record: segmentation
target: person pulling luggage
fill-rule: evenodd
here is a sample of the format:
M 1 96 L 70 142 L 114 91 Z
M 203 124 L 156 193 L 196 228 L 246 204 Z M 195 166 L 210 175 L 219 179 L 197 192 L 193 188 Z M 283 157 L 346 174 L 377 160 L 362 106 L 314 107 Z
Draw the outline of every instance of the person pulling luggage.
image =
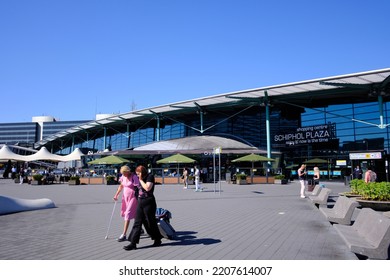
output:
M 129 250 L 134 250 L 137 248 L 136 244 L 138 244 L 140 240 L 142 225 L 145 221 L 148 226 L 148 232 L 152 240 L 154 240 L 153 247 L 157 247 L 161 245 L 161 240 L 163 237 L 160 232 L 158 228 L 157 222 L 155 217 L 157 206 L 154 194 L 155 179 L 153 175 L 147 172 L 147 169 L 141 165 L 136 168 L 136 173 L 139 179 L 139 188 L 138 203 L 137 207 L 135 220 L 129 238 L 130 243 L 122 249 Z

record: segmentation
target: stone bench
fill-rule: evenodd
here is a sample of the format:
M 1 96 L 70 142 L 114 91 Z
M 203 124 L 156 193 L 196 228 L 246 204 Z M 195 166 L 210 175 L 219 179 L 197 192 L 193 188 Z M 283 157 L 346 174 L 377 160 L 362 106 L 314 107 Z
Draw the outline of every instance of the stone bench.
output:
M 320 192 L 317 196 L 311 195 L 310 194 L 309 198 L 314 204 L 323 205 L 327 205 L 328 198 L 331 192 L 332 191 L 328 188 L 321 188 Z
M 319 185 L 315 185 L 315 186 L 312 192 L 311 191 L 311 195 L 316 196 L 318 196 L 321 190 L 321 186 Z
M 341 224 L 346 225 L 350 225 L 352 216 L 355 209 L 360 204 L 356 201 L 348 198 L 344 196 L 340 196 L 336 201 L 335 206 L 334 204 L 333 208 L 319 207 L 320 212 L 322 212 L 328 220 L 329 222 Z
M 362 208 L 360 212 L 352 226 L 336 224 L 332 225 L 342 238 L 352 252 L 361 255 L 366 256 L 370 259 L 381 259 L 386 260 L 389 256 L 388 254 L 390 242 L 390 219 L 381 213 L 375 211 L 370 208 Z

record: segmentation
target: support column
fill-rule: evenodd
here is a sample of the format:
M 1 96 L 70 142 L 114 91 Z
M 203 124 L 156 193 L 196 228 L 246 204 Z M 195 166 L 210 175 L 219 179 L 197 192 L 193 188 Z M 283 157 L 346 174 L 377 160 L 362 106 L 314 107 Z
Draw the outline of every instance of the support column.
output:
M 379 128 L 383 129 L 383 128 L 387 127 L 384 124 L 383 107 L 383 97 L 384 96 L 380 95 L 378 97 L 378 102 L 380 118 L 380 123 Z
M 103 141 L 103 150 L 107 149 L 106 148 L 107 134 L 106 136 L 107 128 L 105 127 L 103 127 L 104 132 Z
M 267 149 L 267 157 L 270 158 L 271 158 L 271 145 L 270 126 L 270 116 L 269 105 L 268 94 L 266 90 L 264 93 L 265 97 L 264 101 L 265 105 L 266 123 L 266 131 Z M 269 171 L 271 163 L 269 162 L 267 162 L 266 178 L 266 182 L 268 183 Z
M 130 148 L 131 136 L 130 129 L 130 125 L 131 124 L 127 123 L 127 133 L 126 131 L 127 135 L 127 148 Z
M 157 142 L 160 141 L 160 118 L 157 114 L 156 116 L 157 121 L 156 134 L 156 140 Z
M 204 114 L 205 114 L 203 109 L 202 106 L 201 107 L 198 103 L 194 102 L 194 104 L 198 107 L 199 111 L 198 110 L 200 117 L 200 131 L 203 135 L 204 130 L 203 123 Z

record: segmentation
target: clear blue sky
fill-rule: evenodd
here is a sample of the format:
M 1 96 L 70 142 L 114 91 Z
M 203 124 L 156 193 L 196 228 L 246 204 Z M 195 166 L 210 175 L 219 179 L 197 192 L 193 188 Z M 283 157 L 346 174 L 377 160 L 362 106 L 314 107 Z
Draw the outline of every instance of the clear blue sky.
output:
M 390 0 L 355 1 L 268 0 L 69 0 L 0 0 L 0 93 L 1 99 L 0 122 L 30 122 L 33 116 L 51 115 L 63 121 L 94 119 L 96 113 L 122 113 L 130 111 L 133 103 L 140 109 L 206 96 L 247 89 L 390 67 Z

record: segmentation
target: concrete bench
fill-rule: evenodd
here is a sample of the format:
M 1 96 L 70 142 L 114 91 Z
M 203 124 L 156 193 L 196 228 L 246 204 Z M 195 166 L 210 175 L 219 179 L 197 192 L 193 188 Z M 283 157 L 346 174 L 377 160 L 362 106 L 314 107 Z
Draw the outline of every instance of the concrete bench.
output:
M 352 252 L 368 257 L 370 259 L 388 259 L 388 253 L 390 242 L 390 219 L 385 216 L 381 213 L 375 211 L 370 208 L 362 208 L 360 212 L 352 226 L 334 224 L 333 226 L 340 235 Z
M 321 190 L 321 189 L 320 185 L 315 185 L 315 186 L 311 194 L 311 195 L 316 196 L 318 196 Z
M 320 193 L 316 196 L 313 195 L 309 196 L 309 198 L 314 204 L 323 205 L 327 205 L 328 198 L 331 191 L 329 188 L 321 188 Z
M 355 209 L 360 204 L 356 201 L 348 198 L 344 196 L 340 196 L 336 201 L 335 206 L 334 204 L 333 208 L 319 207 L 319 209 L 325 216 L 328 220 L 329 222 L 341 224 L 346 225 L 350 225 L 352 216 Z

